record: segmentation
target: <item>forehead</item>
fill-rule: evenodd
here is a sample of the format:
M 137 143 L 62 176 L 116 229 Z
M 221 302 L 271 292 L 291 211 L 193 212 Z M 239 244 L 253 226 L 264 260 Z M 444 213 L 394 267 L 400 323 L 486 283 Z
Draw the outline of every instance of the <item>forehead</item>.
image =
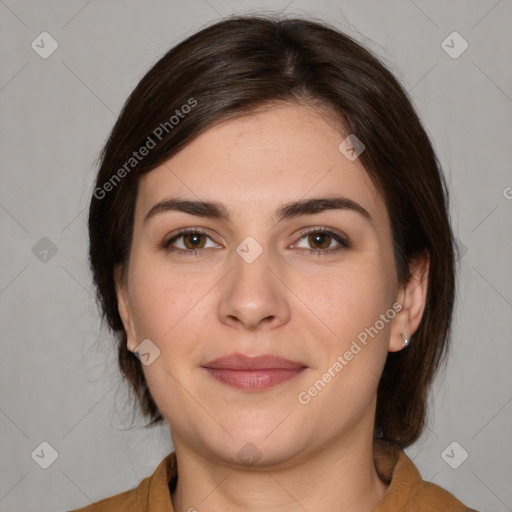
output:
M 257 217 L 263 212 L 270 214 L 282 204 L 310 197 L 317 197 L 335 194 L 344 196 L 361 204 L 376 218 L 386 215 L 384 203 L 359 160 L 350 161 L 337 148 L 346 137 L 337 126 L 312 108 L 294 104 L 284 104 L 262 111 L 224 122 L 212 127 L 197 137 L 187 146 L 162 165 L 139 178 L 136 218 L 143 216 L 156 203 L 171 195 L 193 200 L 209 199 L 221 202 L 232 212 L 235 219 L 240 215 Z

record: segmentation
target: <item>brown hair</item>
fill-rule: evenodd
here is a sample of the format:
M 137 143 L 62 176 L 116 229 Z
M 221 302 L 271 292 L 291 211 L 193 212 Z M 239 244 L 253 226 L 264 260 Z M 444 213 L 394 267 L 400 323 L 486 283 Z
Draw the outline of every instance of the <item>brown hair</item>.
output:
M 428 251 L 430 266 L 426 307 L 420 324 L 408 349 L 388 354 L 378 389 L 375 435 L 406 447 L 418 438 L 425 424 L 428 390 L 448 346 L 455 289 L 454 243 L 448 215 L 448 196 L 444 179 L 429 139 L 404 89 L 376 57 L 352 39 L 325 23 L 298 18 L 290 19 L 266 16 L 236 16 L 216 23 L 196 33 L 167 52 L 142 78 L 127 100 L 100 156 L 101 162 L 89 213 L 90 263 L 103 317 L 117 337 L 119 367 L 139 402 L 143 414 L 155 424 L 163 420 L 146 384 L 140 361 L 126 347 L 126 336 L 117 306 L 113 269 L 119 264 L 124 276 L 129 261 L 138 177 L 162 164 L 201 133 L 218 123 L 279 101 L 299 102 L 326 107 L 342 124 L 346 133 L 355 135 L 367 146 L 359 159 L 385 200 L 392 226 L 394 254 L 399 282 L 404 285 L 410 277 L 409 264 L 419 255 Z M 149 139 L 156 144 L 142 157 L 134 159 L 134 151 L 149 145 Z

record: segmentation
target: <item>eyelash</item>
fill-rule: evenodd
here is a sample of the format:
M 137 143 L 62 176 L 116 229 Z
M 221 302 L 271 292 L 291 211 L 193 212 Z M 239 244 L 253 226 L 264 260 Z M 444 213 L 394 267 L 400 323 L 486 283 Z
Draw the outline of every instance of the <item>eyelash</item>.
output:
M 299 241 L 308 235 L 317 234 L 324 234 L 329 236 L 341 245 L 334 249 L 303 249 L 315 256 L 324 256 L 332 254 L 344 249 L 350 248 L 350 244 L 348 240 L 337 233 L 320 227 L 316 227 L 308 231 L 300 233 Z M 163 243 L 163 248 L 171 252 L 188 255 L 194 254 L 194 256 L 204 249 L 189 249 L 171 248 L 171 244 L 180 238 L 187 234 L 202 234 L 211 239 L 207 232 L 199 228 L 185 228 L 176 233 L 171 239 Z

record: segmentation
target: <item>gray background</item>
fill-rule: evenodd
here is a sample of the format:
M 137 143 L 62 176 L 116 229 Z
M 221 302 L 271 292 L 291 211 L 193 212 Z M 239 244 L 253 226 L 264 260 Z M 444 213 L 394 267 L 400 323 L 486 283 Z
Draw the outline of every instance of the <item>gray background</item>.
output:
M 452 218 L 462 251 L 459 298 L 455 319 L 454 342 L 446 376 L 435 381 L 430 425 L 418 443 L 407 450 L 426 479 L 444 486 L 473 508 L 498 512 L 512 510 L 511 462 L 512 386 L 510 321 L 512 317 L 511 227 L 512 211 L 511 137 L 512 133 L 511 0 L 451 1 L 400 0 L 394 1 L 291 0 L 259 2 L 226 0 L 156 1 L 42 1 L 0 0 L 1 71 L 0 75 L 1 143 L 0 225 L 1 229 L 0 303 L 2 335 L 0 423 L 0 511 L 65 511 L 131 488 L 151 472 L 172 448 L 168 426 L 144 430 L 139 417 L 135 428 L 129 429 L 131 408 L 118 376 L 112 339 L 100 327 L 87 264 L 86 211 L 100 149 L 126 97 L 147 70 L 169 47 L 211 21 L 232 13 L 259 12 L 264 8 L 289 14 L 312 15 L 331 22 L 374 50 L 398 76 L 410 94 L 433 140 L 450 185 Z M 455 30 L 470 44 L 467 50 L 454 60 L 440 44 Z M 48 31 L 60 46 L 45 60 L 30 45 L 43 31 Z M 37 464 L 50 454 L 38 447 L 45 440 L 58 452 L 58 459 L 46 470 Z M 455 470 L 440 455 L 454 440 L 461 445 L 448 453 L 452 464 L 461 462 L 464 448 L 470 456 Z M 41 252 L 50 245 L 43 237 L 50 239 L 58 252 Z M 447 40 L 457 50 L 461 42 Z

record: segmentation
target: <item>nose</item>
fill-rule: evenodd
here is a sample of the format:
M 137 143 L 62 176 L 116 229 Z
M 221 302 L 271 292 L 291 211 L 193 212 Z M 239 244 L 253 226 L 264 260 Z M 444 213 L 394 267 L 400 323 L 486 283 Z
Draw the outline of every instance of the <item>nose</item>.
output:
M 275 328 L 288 322 L 290 317 L 289 293 L 280 274 L 277 262 L 272 260 L 264 249 L 255 259 L 245 257 L 243 252 L 235 254 L 232 268 L 223 281 L 223 287 L 218 311 L 221 322 L 232 327 L 250 330 Z

